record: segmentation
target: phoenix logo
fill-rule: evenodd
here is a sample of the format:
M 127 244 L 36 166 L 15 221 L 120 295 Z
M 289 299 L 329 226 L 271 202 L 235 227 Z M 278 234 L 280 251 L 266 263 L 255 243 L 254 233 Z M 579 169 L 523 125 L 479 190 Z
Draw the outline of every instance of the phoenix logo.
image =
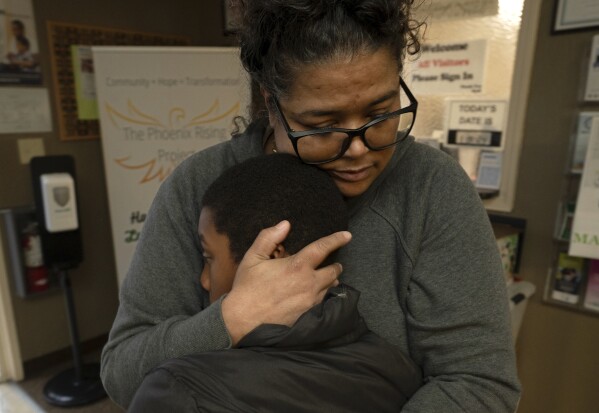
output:
M 227 139 L 227 130 L 221 126 L 216 128 L 214 124 L 227 119 L 231 119 L 239 113 L 240 101 L 221 111 L 219 101 L 217 98 L 208 109 L 202 112 L 189 115 L 185 109 L 180 107 L 172 107 L 163 118 L 141 110 L 129 99 L 125 110 L 118 110 L 107 102 L 104 107 L 111 123 L 118 129 L 122 130 L 127 141 L 157 141 L 169 142 L 195 139 L 210 140 L 215 143 Z M 131 155 L 113 159 L 117 164 L 124 169 L 141 172 L 140 185 L 154 180 L 161 182 L 166 179 L 179 163 L 194 152 L 194 150 L 164 150 L 160 149 L 152 158 L 140 160 Z

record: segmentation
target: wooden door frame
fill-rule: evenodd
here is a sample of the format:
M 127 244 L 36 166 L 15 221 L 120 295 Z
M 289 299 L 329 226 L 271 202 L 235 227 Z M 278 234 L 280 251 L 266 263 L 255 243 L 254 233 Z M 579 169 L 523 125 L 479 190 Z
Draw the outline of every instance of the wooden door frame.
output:
M 0 236 L 0 382 L 10 380 L 17 381 L 22 380 L 24 376 L 22 359 L 18 341 L 18 337 L 14 315 L 8 279 L 8 272 L 6 266 L 2 239 Z
M 531 76 L 537 42 L 537 33 L 539 29 L 539 23 L 541 4 L 542 0 L 524 0 L 521 23 L 517 42 L 512 83 L 510 93 L 508 112 L 508 123 L 506 127 L 505 135 L 507 136 L 503 159 L 503 168 L 501 188 L 501 193 L 506 195 L 484 201 L 487 210 L 510 212 L 514 209 L 519 163 L 526 119 Z

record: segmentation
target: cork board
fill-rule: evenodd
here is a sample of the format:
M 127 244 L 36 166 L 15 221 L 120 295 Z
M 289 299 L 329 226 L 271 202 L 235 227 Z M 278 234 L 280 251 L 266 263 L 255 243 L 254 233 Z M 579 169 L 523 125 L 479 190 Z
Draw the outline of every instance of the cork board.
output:
M 61 140 L 72 141 L 99 139 L 100 135 L 99 121 L 95 119 L 79 119 L 78 113 L 71 49 L 71 45 L 94 46 L 184 46 L 190 44 L 190 38 L 183 36 L 157 34 L 76 24 L 49 21 L 47 24 L 54 94 L 58 120 L 59 136 Z

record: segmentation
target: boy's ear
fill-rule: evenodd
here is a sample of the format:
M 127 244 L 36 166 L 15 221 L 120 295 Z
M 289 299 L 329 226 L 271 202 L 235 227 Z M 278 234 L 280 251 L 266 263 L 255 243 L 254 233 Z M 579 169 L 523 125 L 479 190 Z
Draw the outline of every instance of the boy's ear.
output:
M 288 255 L 283 244 L 277 244 L 277 245 L 274 251 L 271 255 L 270 258 L 282 258 L 288 256 Z
M 207 291 L 210 292 L 210 280 L 208 275 L 206 271 L 202 271 L 200 279 L 200 283 L 203 288 Z

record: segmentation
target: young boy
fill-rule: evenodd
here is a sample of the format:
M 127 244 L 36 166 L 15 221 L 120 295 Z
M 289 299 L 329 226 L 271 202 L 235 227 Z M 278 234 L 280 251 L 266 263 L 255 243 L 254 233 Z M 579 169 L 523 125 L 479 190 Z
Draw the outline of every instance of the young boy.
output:
M 421 384 L 421 375 L 416 365 L 396 348 L 368 330 L 357 309 L 359 293 L 351 287 L 341 284 L 330 289 L 321 303 L 302 315 L 292 327 L 277 325 L 261 325 L 241 339 L 236 349 L 195 354 L 165 362 L 147 375 L 130 405 L 129 412 L 195 412 L 199 411 L 220 412 L 397 412 Z M 260 231 L 285 219 L 291 223 L 291 230 L 285 241 L 275 249 L 273 258 L 294 254 L 307 244 L 331 233 L 347 229 L 348 218 L 344 200 L 329 176 L 315 167 L 304 165 L 295 156 L 274 154 L 248 160 L 226 171 L 209 187 L 204 196 L 199 223 L 199 232 L 204 258 L 201 285 L 209 294 L 211 304 L 231 290 L 238 264 Z

